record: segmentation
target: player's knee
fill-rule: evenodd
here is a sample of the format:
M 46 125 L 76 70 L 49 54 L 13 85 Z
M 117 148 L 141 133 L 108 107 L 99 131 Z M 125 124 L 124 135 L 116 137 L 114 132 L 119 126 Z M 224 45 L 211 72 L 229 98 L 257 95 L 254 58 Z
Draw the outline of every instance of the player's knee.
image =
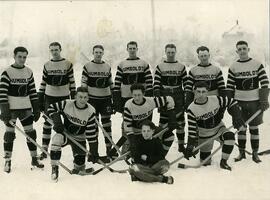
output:
M 33 130 L 25 132 L 31 139 L 36 140 L 37 136 L 36 134 L 36 130 Z
M 78 166 L 83 166 L 85 163 L 85 155 L 77 155 L 75 156 L 74 157 L 74 164 Z
M 55 134 L 52 139 L 52 145 L 61 146 L 64 142 L 64 136 L 60 134 Z
M 225 132 L 223 135 L 224 140 L 233 140 L 234 141 L 235 140 L 235 136 L 233 132 Z
M 12 143 L 15 139 L 15 132 L 11 132 L 7 131 L 4 133 L 4 142 L 7 143 Z

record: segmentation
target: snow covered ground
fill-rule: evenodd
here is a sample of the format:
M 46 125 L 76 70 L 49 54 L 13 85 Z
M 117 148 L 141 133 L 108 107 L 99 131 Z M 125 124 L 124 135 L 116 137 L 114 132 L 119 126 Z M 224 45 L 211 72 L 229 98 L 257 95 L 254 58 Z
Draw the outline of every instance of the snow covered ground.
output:
M 270 155 L 260 157 L 263 162 L 259 164 L 254 163 L 249 156 L 245 161 L 234 163 L 233 159 L 238 153 L 236 146 L 228 163 L 234 168 L 231 172 L 219 169 L 219 164 L 221 152 L 218 152 L 213 158 L 212 165 L 198 169 L 178 169 L 176 164 L 172 166 L 168 173 L 174 177 L 175 181 L 173 185 L 160 184 L 156 183 L 150 184 L 138 182 L 131 182 L 129 175 L 113 173 L 105 170 L 95 176 L 83 176 L 70 175 L 65 171 L 60 168 L 60 175 L 58 183 L 51 182 L 50 176 L 51 170 L 50 163 L 48 159 L 44 161 L 45 167 L 43 171 L 40 170 L 30 171 L 30 156 L 26 146 L 25 137 L 17 131 L 12 160 L 12 172 L 7 174 L 0 170 L 0 199 L 7 200 L 28 200 L 32 199 L 37 200 L 75 200 L 79 199 L 112 200 L 142 200 L 146 199 L 163 200 L 197 199 L 214 200 L 222 199 L 235 200 L 246 200 L 251 199 L 266 200 L 270 199 Z M 261 150 L 270 149 L 270 110 L 265 113 L 264 123 L 260 128 Z M 29 58 L 28 63 L 33 69 L 37 85 L 38 87 L 42 73 L 42 64 L 44 60 Z M 113 137 L 116 142 L 121 134 L 120 128 L 121 118 L 121 114 L 117 114 L 112 117 L 113 127 Z M 73 168 L 70 146 L 63 149 L 61 161 L 70 168 Z M 167 158 L 170 162 L 171 161 L 182 155 L 177 152 L 177 144 L 175 140 Z M 40 119 L 35 125 L 38 135 L 38 141 L 41 145 L 42 128 L 43 119 Z M 75 76 L 77 85 L 79 84 L 81 71 L 81 65 L 80 63 L 75 66 Z M 100 147 L 99 151 L 100 155 L 105 155 L 105 150 L 103 137 L 100 133 Z M 126 169 L 127 165 L 122 160 L 111 167 L 116 169 Z M 198 164 L 198 159 L 192 159 L 189 161 L 183 160 L 180 162 L 191 164 Z M 0 123 L 1 132 L 0 141 L 1 145 L 3 141 L 4 127 L 3 123 Z M 225 122 L 229 127 L 231 124 L 230 117 L 226 115 Z M 4 60 L 0 60 L 1 69 L 8 64 Z M 0 159 L 0 168 L 4 167 L 4 159 Z M 158 114 L 155 113 L 154 121 L 158 122 Z M 103 167 L 95 163 L 94 168 L 97 169 Z M 0 154 L 3 155 L 3 148 L 0 148 Z M 250 142 L 248 141 L 248 146 L 247 150 L 250 150 Z M 88 167 L 93 164 L 87 163 Z M 226 69 L 224 71 L 226 75 Z

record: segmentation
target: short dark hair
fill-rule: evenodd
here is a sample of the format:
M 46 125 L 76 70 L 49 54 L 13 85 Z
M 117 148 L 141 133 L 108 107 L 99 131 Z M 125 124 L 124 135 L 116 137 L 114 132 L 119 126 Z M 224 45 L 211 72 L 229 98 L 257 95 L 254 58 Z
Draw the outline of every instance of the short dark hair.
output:
M 238 41 L 236 44 L 236 48 L 238 45 L 244 45 L 248 46 L 248 43 L 246 41 L 240 40 L 242 41 Z
M 19 46 L 15 48 L 13 52 L 14 52 L 14 56 L 15 55 L 19 52 L 26 52 L 28 56 L 28 51 L 25 47 Z
M 54 42 L 50 43 L 49 47 L 54 46 L 59 46 L 60 50 L 62 49 L 61 46 L 62 45 L 58 42 Z
M 134 83 L 136 84 L 131 85 L 130 89 L 131 93 L 135 90 L 140 90 L 144 93 L 145 92 L 145 88 L 144 85 L 143 85 L 139 83 Z
M 147 119 L 145 120 L 143 120 L 141 124 L 141 128 L 143 126 L 148 126 L 151 128 L 149 129 L 155 130 L 156 128 L 155 124 L 151 121 Z
M 87 93 L 88 93 L 88 88 L 86 87 L 81 86 L 77 88 L 76 93 L 80 92 Z
M 131 41 L 127 43 L 127 49 L 129 45 L 136 45 L 137 48 L 138 46 L 138 45 L 136 41 Z
M 196 51 L 197 53 L 198 55 L 200 51 L 205 51 L 205 50 L 209 52 L 209 48 L 205 46 L 202 46 L 198 47 Z
M 104 47 L 101 45 L 94 45 L 93 47 L 93 51 L 97 48 L 102 49 L 104 52 Z
M 176 45 L 174 44 L 168 44 L 165 46 L 165 50 L 168 48 L 174 48 L 176 51 Z
M 195 83 L 194 86 L 194 90 L 198 88 L 207 88 L 205 89 L 209 90 L 209 86 L 207 82 L 205 81 L 199 81 Z

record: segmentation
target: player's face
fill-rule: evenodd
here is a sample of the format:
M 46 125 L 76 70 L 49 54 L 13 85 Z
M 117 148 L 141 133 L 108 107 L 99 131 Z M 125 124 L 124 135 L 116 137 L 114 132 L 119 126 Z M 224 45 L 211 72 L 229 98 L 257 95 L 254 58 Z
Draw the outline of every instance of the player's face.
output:
M 88 93 L 86 92 L 78 92 L 76 95 L 76 102 L 78 107 L 80 108 L 84 108 L 88 101 Z
M 207 88 L 203 87 L 199 88 L 196 88 L 194 92 L 194 94 L 196 101 L 201 102 L 205 102 L 207 98 L 208 92 Z
M 57 59 L 58 58 L 60 57 L 61 50 L 59 46 L 51 46 L 49 47 L 52 57 Z
M 167 59 L 175 59 L 176 51 L 176 49 L 174 48 L 166 48 L 165 54 L 166 52 Z
M 99 48 L 95 48 L 93 52 L 94 60 L 96 60 L 100 61 L 101 60 L 103 55 L 104 55 L 104 51 L 103 50 Z
M 16 65 L 20 66 L 24 66 L 24 65 L 26 61 L 27 56 L 27 52 L 17 52 L 16 56 L 15 54 L 14 56 L 15 62 Z
M 128 44 L 127 50 L 130 58 L 131 57 L 132 58 L 137 57 L 137 53 L 138 49 L 136 45 L 134 45 L 130 44 L 129 46 Z
M 249 53 L 249 49 L 247 45 L 243 44 L 244 45 L 237 45 L 237 49 L 236 52 L 239 56 L 240 59 L 248 59 L 249 58 L 248 53 Z
M 154 130 L 151 129 L 150 126 L 143 125 L 142 128 L 142 135 L 145 140 L 151 139 L 153 135 L 154 131 Z
M 142 91 L 140 90 L 133 90 L 132 95 L 133 98 L 135 103 L 137 104 L 141 104 L 143 102 L 143 98 L 144 96 Z
M 206 51 L 199 51 L 198 57 L 202 65 L 203 64 L 209 64 L 209 60 L 210 56 L 209 52 L 205 50 Z

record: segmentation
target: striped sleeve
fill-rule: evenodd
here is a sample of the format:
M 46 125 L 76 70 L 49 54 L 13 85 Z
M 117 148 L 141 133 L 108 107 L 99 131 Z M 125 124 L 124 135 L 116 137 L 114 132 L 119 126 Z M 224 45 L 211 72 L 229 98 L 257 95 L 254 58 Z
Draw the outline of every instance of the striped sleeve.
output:
M 96 125 L 97 127 L 95 120 L 95 113 L 93 113 L 89 118 L 87 124 L 85 134 L 86 134 L 86 138 L 89 144 L 90 143 L 96 143 L 97 141 L 98 136 L 97 138 Z
M 134 133 L 132 125 L 133 120 L 132 117 L 130 110 L 125 106 L 124 109 L 124 129 L 126 134 L 129 135 L 134 134 Z
M 81 82 L 81 86 L 83 87 L 87 87 L 88 85 L 88 78 L 89 80 L 88 72 L 86 68 L 86 66 L 83 67 Z
M 120 67 L 119 65 L 117 68 L 117 70 L 115 80 L 114 90 L 116 91 L 120 91 L 122 82 L 123 80 L 123 72 L 121 68 Z
M 187 89 L 188 79 L 187 70 L 186 72 L 186 67 L 184 66 L 181 77 L 183 81 L 183 86 L 185 92 Z
M 269 86 L 269 80 L 266 73 L 263 65 L 261 64 L 258 70 L 258 74 L 259 80 L 261 87 L 262 88 L 268 88 Z
M 197 138 L 197 123 L 196 118 L 192 111 L 189 109 L 187 110 L 188 126 L 188 137 L 193 139 Z
M 68 71 L 67 76 L 68 74 L 69 82 L 69 86 L 70 92 L 75 92 L 76 90 L 76 86 L 74 78 L 73 64 L 71 63 L 69 68 Z
M 0 87 L 0 102 L 1 104 L 6 103 L 8 103 L 8 90 L 10 83 L 10 79 L 6 71 L 4 71 L 1 76 Z
M 194 79 L 193 75 L 190 70 L 186 85 L 186 91 L 189 92 L 193 93 Z
M 235 89 L 235 76 L 233 72 L 232 72 L 230 68 L 228 72 L 227 85 L 227 90 L 234 91 Z
M 42 80 L 40 85 L 39 92 L 41 93 L 45 93 L 46 85 L 47 75 L 47 71 L 45 66 L 44 64 L 43 71 Z
M 60 101 L 56 103 L 50 104 L 50 105 L 47 112 L 48 112 L 48 116 L 51 117 L 52 117 L 53 114 L 57 112 L 63 112 L 64 109 L 66 105 L 66 101 L 64 100 L 65 101 Z
M 217 96 L 217 99 L 218 97 L 220 107 L 225 109 L 228 108 L 228 109 L 234 106 L 235 105 L 237 105 L 237 101 L 232 98 L 223 97 L 221 96 Z
M 150 68 L 150 67 L 148 64 L 144 70 L 145 77 L 146 91 L 149 90 L 153 90 L 153 79 L 152 74 Z
M 161 88 L 161 72 L 159 66 L 157 66 L 155 71 L 154 78 L 154 84 L 153 89 L 156 90 L 160 90 Z
M 113 89 L 113 83 L 111 71 L 111 67 L 109 73 L 109 79 L 108 77 L 109 80 L 108 81 L 110 86 L 111 92 Z
M 165 107 L 169 110 L 174 108 L 175 105 L 174 102 L 173 98 L 170 96 L 162 96 L 158 97 L 152 97 L 154 102 L 155 107 L 158 108 Z
M 28 83 L 28 92 L 31 102 L 37 100 L 38 100 L 37 93 L 35 85 L 34 76 L 33 78 L 33 73 L 32 73 Z
M 225 90 L 225 84 L 223 75 L 221 70 L 220 70 L 217 76 L 217 80 L 218 88 L 219 91 L 224 90 Z

